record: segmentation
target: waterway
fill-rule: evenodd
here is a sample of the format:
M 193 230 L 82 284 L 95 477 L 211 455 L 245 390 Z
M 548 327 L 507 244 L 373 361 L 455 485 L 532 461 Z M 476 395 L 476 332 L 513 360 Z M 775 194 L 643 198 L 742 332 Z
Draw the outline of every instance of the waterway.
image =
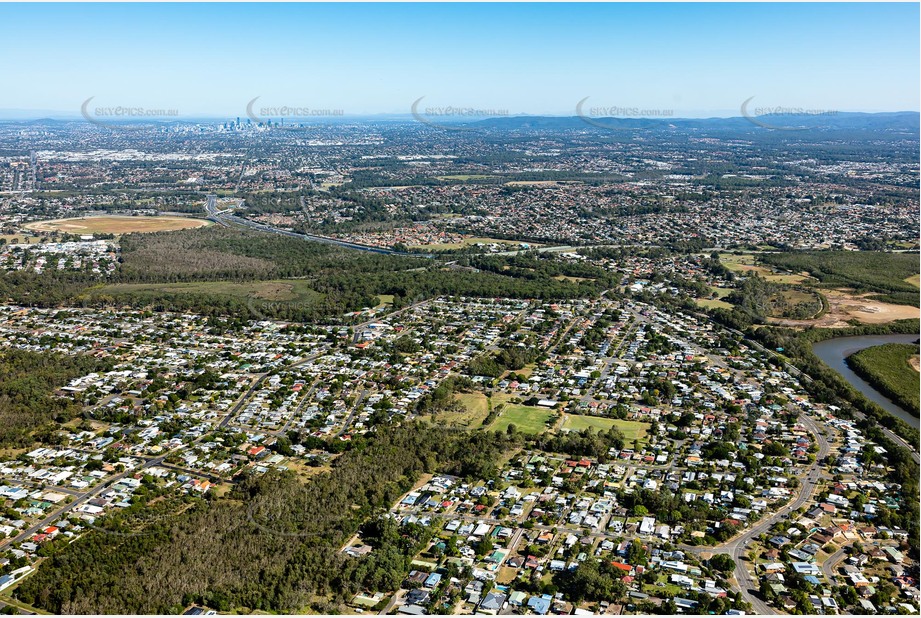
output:
M 853 353 L 866 348 L 891 343 L 913 343 L 919 340 L 919 334 L 898 334 L 894 335 L 871 335 L 835 338 L 817 343 L 813 346 L 813 350 L 820 359 L 840 374 L 853 386 L 870 400 L 876 403 L 889 413 L 901 419 L 915 429 L 921 427 L 920 419 L 894 403 L 855 373 L 846 363 L 845 359 Z

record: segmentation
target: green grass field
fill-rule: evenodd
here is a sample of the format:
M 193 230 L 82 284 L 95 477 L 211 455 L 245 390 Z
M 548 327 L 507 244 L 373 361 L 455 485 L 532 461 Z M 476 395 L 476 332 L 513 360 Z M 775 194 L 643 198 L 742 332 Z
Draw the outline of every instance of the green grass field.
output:
M 538 434 L 544 432 L 547 428 L 547 422 L 555 417 L 556 412 L 543 408 L 513 404 L 509 404 L 503 410 L 497 419 L 489 426 L 489 430 L 496 430 L 505 431 L 510 424 L 514 424 L 521 433 Z
M 450 426 L 461 427 L 472 429 L 479 427 L 487 416 L 489 411 L 489 403 L 487 397 L 482 393 L 459 393 L 454 395 L 455 400 L 462 405 L 462 409 L 458 411 L 451 410 L 438 413 L 438 423 Z
M 731 303 L 718 299 L 695 299 L 695 303 L 699 306 L 707 308 L 722 308 L 731 310 L 733 306 Z
M 638 439 L 644 439 L 650 425 L 646 423 L 641 422 L 590 416 L 578 415 L 567 415 L 563 425 L 563 429 L 574 431 L 580 431 L 590 427 L 598 431 L 606 431 L 613 427 L 621 431 L 628 442 Z
M 847 363 L 855 372 L 896 403 L 917 416 L 921 405 L 921 375 L 909 364 L 912 357 L 919 353 L 919 346 L 910 344 L 886 344 L 860 350 L 847 358 Z
M 388 305 L 392 305 L 394 299 L 394 295 L 390 294 L 383 294 L 377 296 L 378 304 L 374 309 L 382 309 Z
M 92 293 L 116 296 L 123 294 L 139 294 L 150 293 L 158 296 L 164 293 L 175 294 L 200 294 L 226 296 L 242 299 L 250 298 L 259 301 L 282 302 L 315 302 L 323 296 L 312 289 L 307 280 L 272 280 L 240 283 L 219 281 L 213 282 L 119 284 L 105 285 Z
M 755 254 L 743 254 L 739 255 L 729 254 L 720 254 L 720 262 L 727 268 L 732 271 L 744 274 L 756 273 L 773 283 L 798 284 L 808 280 L 808 278 L 800 274 L 778 273 L 757 264 L 759 257 Z

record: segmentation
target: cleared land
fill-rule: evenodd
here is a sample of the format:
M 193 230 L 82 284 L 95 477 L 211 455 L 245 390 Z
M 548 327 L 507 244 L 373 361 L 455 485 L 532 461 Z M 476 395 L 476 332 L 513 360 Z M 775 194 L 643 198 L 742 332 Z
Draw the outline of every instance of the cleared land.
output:
M 644 438 L 650 425 L 642 422 L 591 416 L 579 415 L 567 415 L 564 420 L 563 425 L 563 429 L 574 431 L 580 431 L 590 427 L 598 431 L 606 431 L 613 427 L 621 431 L 628 442 L 638 439 Z
M 823 310 L 823 303 L 818 293 L 812 290 L 802 289 L 785 289 L 771 296 L 771 310 L 770 317 L 782 318 L 787 317 L 795 319 L 800 318 L 813 319 Z
M 888 303 L 873 299 L 871 294 L 856 294 L 852 291 L 846 290 L 823 290 L 823 294 L 829 303 L 829 311 L 818 319 L 811 320 L 769 319 L 770 323 L 784 326 L 803 327 L 843 328 L 850 325 L 850 321 L 855 320 L 862 324 L 879 324 L 901 319 L 919 318 L 919 308 L 907 305 Z
M 695 303 L 699 306 L 707 308 L 721 308 L 731 310 L 733 306 L 732 304 L 724 300 L 728 296 L 732 293 L 733 289 L 719 287 L 709 286 L 709 290 L 716 295 L 716 299 L 705 298 L 707 299 L 701 298 L 695 299 Z
M 860 350 L 847 358 L 847 363 L 855 372 L 896 403 L 918 416 L 921 403 L 921 375 L 912 368 L 911 361 L 918 353 L 918 346 L 910 344 L 886 344 Z
M 547 428 L 547 424 L 555 415 L 554 411 L 544 408 L 512 404 L 508 404 L 493 423 L 489 426 L 489 430 L 496 430 L 505 431 L 509 425 L 514 424 L 521 433 L 538 434 L 544 432 Z
M 27 224 L 25 228 L 37 231 L 50 232 L 54 231 L 77 234 L 105 233 L 118 234 L 124 234 L 134 232 L 150 232 L 171 231 L 202 227 L 211 224 L 207 220 L 183 217 L 112 216 L 97 216 L 43 221 Z

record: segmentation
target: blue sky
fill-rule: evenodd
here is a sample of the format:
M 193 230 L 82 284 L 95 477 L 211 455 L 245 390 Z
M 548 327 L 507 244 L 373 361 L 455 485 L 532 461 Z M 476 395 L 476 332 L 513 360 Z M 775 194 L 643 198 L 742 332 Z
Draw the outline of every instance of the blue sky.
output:
M 919 110 L 919 4 L 898 4 L 211 4 L 0 4 L 2 75 L 0 110 L 33 109 L 79 113 L 81 102 L 94 95 L 94 105 L 177 109 L 183 115 L 244 116 L 247 102 L 259 95 L 261 105 L 340 109 L 347 114 L 408 113 L 413 101 L 425 95 L 426 106 L 461 106 L 534 114 L 574 114 L 577 101 L 591 96 L 586 105 L 671 110 L 675 117 L 738 116 L 741 103 L 754 95 L 751 106 L 776 106 L 847 111 Z

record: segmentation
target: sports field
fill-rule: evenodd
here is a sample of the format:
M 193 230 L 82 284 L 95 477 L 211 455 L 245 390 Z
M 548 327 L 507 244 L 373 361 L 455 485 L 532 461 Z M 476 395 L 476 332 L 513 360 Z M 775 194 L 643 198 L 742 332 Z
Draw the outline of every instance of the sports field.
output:
M 547 422 L 555 417 L 555 412 L 549 409 L 538 407 L 509 404 L 502 411 L 497 419 L 489 426 L 489 430 L 496 430 L 505 431 L 509 425 L 514 424 L 519 432 L 537 434 L 544 432 L 547 428 Z
M 650 424 L 641 422 L 590 416 L 578 415 L 567 415 L 563 424 L 563 429 L 574 431 L 580 431 L 590 427 L 598 431 L 606 431 L 612 427 L 616 428 L 621 431 L 628 442 L 637 439 L 644 439 Z
M 51 232 L 55 231 L 76 234 L 108 233 L 115 234 L 124 234 L 134 232 L 149 232 L 170 231 L 202 227 L 211 223 L 202 219 L 187 217 L 171 217 L 167 216 L 159 217 L 137 216 L 95 216 L 43 221 L 26 224 L 26 228 L 37 231 Z

